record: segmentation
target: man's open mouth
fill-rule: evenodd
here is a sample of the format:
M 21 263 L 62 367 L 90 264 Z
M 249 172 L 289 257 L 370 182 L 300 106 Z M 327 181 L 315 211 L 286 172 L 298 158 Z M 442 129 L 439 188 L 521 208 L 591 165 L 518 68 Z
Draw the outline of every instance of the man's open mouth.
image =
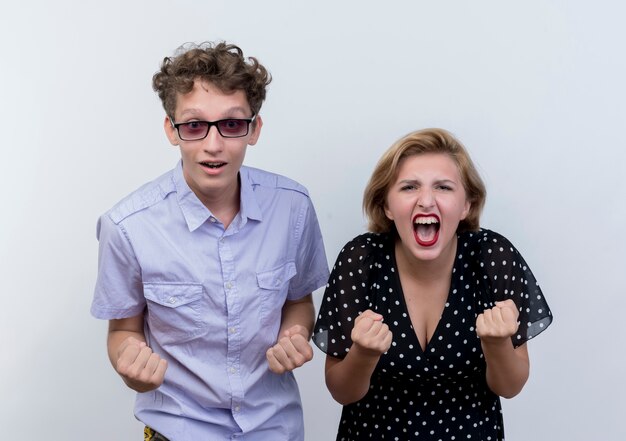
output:
M 222 167 L 227 164 L 223 162 L 209 162 L 203 161 L 199 163 L 204 167 L 212 169 L 217 169 Z

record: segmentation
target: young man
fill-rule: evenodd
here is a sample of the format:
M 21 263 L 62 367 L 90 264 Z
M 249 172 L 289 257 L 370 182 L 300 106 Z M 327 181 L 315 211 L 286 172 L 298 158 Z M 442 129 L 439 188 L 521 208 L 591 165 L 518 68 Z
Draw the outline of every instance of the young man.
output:
M 244 58 L 241 49 L 231 44 L 207 44 L 180 49 L 176 57 L 166 58 L 152 81 L 165 109 L 164 129 L 171 144 L 179 147 L 182 159 L 174 169 L 132 193 L 99 219 L 97 229 L 99 244 L 99 270 L 91 312 L 95 317 L 109 320 L 108 352 L 111 363 L 127 385 L 138 392 L 134 415 L 146 425 L 146 439 L 193 440 L 304 440 L 302 411 L 297 385 L 291 371 L 310 360 L 313 354 L 309 340 L 315 316 L 311 292 L 327 283 L 328 268 L 318 222 L 306 189 L 290 179 L 242 165 L 248 145 L 257 143 L 263 123 L 259 113 L 271 76 L 255 58 Z

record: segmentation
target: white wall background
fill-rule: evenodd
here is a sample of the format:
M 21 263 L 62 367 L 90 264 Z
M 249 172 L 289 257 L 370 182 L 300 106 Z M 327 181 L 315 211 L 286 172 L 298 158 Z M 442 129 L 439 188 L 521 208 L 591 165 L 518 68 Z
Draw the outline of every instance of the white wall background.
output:
M 540 281 L 555 315 L 554 325 L 530 345 L 532 376 L 521 395 L 503 403 L 508 440 L 626 440 L 623 320 L 626 305 L 624 284 L 626 207 L 625 160 L 626 73 L 624 3 L 616 1 L 365 1 L 257 2 L 136 0 L 25 1 L 0 5 L 0 126 L 2 154 L 0 164 L 0 300 L 0 431 L 3 439 L 36 440 L 41 429 L 49 440 L 139 440 L 142 427 L 132 416 L 133 395 L 112 371 L 105 353 L 106 323 L 90 318 L 89 309 L 96 272 L 97 248 L 94 225 L 98 216 L 134 188 L 174 166 L 178 156 L 162 134 L 162 108 L 149 83 L 162 58 L 183 42 L 222 39 L 233 42 L 261 60 L 275 76 L 263 112 L 265 126 L 259 144 L 249 150 L 247 164 L 292 176 L 307 186 L 316 205 L 331 265 L 342 244 L 365 229 L 360 207 L 362 191 L 377 158 L 392 142 L 412 129 L 437 126 L 451 130 L 468 146 L 486 181 L 489 196 L 483 224 L 506 235 L 519 247 Z M 323 384 L 323 355 L 317 349 L 315 359 L 297 372 L 304 401 L 308 441 L 333 440 L 340 410 Z

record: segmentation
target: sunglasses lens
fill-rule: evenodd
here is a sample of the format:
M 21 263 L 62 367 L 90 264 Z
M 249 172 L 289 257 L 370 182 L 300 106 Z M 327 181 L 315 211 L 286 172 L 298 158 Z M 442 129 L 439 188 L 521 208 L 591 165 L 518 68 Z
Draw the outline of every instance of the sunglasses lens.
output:
M 182 139 L 186 140 L 190 140 L 201 139 L 205 137 L 208 131 L 208 123 L 201 121 L 194 121 L 187 123 L 179 125 L 179 134 Z
M 227 137 L 241 137 L 247 135 L 249 122 L 247 120 L 239 119 L 227 119 L 218 122 L 218 127 L 220 132 L 222 136 Z

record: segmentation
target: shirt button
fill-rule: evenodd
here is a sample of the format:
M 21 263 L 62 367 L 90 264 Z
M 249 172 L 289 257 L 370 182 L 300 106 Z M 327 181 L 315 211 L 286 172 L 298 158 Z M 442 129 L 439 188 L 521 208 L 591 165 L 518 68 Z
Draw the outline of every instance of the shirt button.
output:
M 236 369 L 234 367 L 230 367 L 232 368 L 229 368 L 229 372 L 232 374 L 236 373 Z
M 169 303 L 172 304 L 176 303 L 176 301 L 177 301 L 175 297 L 170 297 L 168 300 Z
M 240 406 L 235 406 L 234 409 L 235 412 L 239 412 L 240 410 Z
M 226 284 L 226 288 L 229 289 L 233 288 L 232 287 L 232 286 L 231 282 L 227 282 Z
M 230 329 L 229 327 L 229 331 L 232 335 L 233 334 L 236 332 L 236 328 L 235 327 L 231 327 Z
M 214 223 L 218 220 L 215 219 L 217 218 L 211 217 L 209 218 L 210 222 Z

